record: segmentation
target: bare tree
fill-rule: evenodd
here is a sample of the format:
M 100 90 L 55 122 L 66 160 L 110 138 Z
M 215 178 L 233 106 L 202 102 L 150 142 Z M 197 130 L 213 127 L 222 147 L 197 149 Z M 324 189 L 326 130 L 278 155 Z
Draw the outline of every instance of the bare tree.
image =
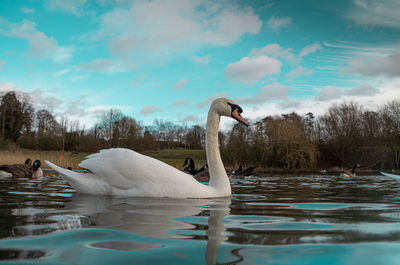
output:
M 36 111 L 36 121 L 37 131 L 39 136 L 52 136 L 56 135 L 58 124 L 54 116 L 47 110 L 43 110 Z
M 379 112 L 382 122 L 383 134 L 382 134 L 384 146 L 389 150 L 392 158 L 391 166 L 395 166 L 396 168 L 400 168 L 400 100 L 394 100 L 382 106 Z
M 123 117 L 123 115 L 121 111 L 117 109 L 110 109 L 109 111 L 105 111 L 103 112 L 99 122 L 98 122 L 96 127 L 97 127 L 99 135 L 106 140 L 111 140 L 113 137 L 114 133 L 114 129 L 117 128 L 115 125 L 116 122 L 120 122 Z
M 362 116 L 363 110 L 357 103 L 353 102 L 348 103 L 344 102 L 339 105 L 335 104 L 329 108 L 328 113 L 321 117 L 319 121 L 321 130 L 322 140 L 329 146 L 327 150 L 331 151 L 333 155 L 339 159 L 341 166 L 348 166 L 354 163 L 354 161 L 359 159 L 359 147 L 361 146 L 362 124 Z

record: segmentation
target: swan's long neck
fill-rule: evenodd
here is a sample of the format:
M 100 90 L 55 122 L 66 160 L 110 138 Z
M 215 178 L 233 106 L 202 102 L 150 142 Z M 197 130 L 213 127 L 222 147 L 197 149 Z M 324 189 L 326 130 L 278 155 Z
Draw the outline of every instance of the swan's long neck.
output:
M 220 115 L 218 114 L 211 108 L 208 113 L 206 129 L 206 146 L 207 162 L 209 166 L 210 179 L 209 184 L 210 186 L 227 195 L 227 196 L 231 194 L 231 186 L 221 159 L 219 148 L 218 139 L 218 129 L 220 121 Z

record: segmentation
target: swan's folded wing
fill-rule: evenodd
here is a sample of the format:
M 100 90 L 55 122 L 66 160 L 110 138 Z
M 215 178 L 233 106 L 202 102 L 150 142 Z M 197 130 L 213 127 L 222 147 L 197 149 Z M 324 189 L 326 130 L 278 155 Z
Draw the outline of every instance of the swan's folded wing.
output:
M 142 187 L 145 185 L 152 185 L 165 176 L 171 171 L 181 173 L 180 171 L 160 161 L 150 157 L 142 155 L 129 149 L 115 148 L 111 149 L 102 150 L 98 153 L 92 154 L 79 164 L 80 167 L 88 169 L 96 174 L 113 187 L 121 189 L 131 189 L 137 187 Z

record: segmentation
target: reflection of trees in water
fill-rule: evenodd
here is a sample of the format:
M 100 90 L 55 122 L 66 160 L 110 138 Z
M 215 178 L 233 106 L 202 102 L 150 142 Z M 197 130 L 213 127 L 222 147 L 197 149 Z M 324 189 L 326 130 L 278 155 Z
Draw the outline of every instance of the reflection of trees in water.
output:
M 59 230 L 61 230 L 59 220 L 52 220 L 50 217 L 54 215 L 58 215 L 57 210 L 64 207 L 65 202 L 70 201 L 70 197 L 72 191 L 66 183 L 54 177 L 46 177 L 38 180 L 34 180 L 23 178 L 0 179 L 0 213 L 2 217 L 2 222 L 0 222 L 0 238 L 15 236 L 20 236 L 41 234 Z
M 240 194 L 240 198 L 232 200 L 231 211 L 231 216 L 248 216 L 250 222 L 243 222 L 227 229 L 233 235 L 229 237 L 229 242 L 241 244 L 273 245 L 311 243 L 341 243 L 383 241 L 393 241 L 398 240 L 400 233 L 399 229 L 394 226 L 392 231 L 383 231 L 379 233 L 363 228 L 360 224 L 370 224 L 374 226 L 385 225 L 385 223 L 394 224 L 400 220 L 399 208 L 393 205 L 393 199 L 397 197 L 399 192 L 398 184 L 390 180 L 377 177 L 359 177 L 352 179 L 335 176 L 314 176 L 275 175 L 251 180 L 254 188 L 249 189 L 248 184 L 243 188 L 239 185 L 233 188 L 234 199 L 236 194 Z M 277 217 L 270 220 L 251 221 L 253 216 Z M 310 227 L 302 229 L 301 224 Z M 389 218 L 384 216 L 392 212 Z M 318 225 L 323 225 L 320 229 Z M 328 208 L 324 209 L 327 204 Z
M 38 259 L 45 256 L 45 252 L 44 251 L 34 250 L 17 250 L 9 249 L 7 250 L 0 250 L 0 260 L 9 260 L 34 259 Z

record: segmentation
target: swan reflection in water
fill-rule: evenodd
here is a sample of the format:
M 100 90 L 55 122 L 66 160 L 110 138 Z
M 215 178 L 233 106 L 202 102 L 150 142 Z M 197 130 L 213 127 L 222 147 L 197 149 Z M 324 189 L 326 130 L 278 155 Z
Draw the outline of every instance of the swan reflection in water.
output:
M 231 197 L 207 199 L 181 199 L 126 197 L 122 198 L 105 196 L 97 196 L 81 194 L 76 194 L 72 200 L 66 204 L 65 210 L 70 214 L 76 214 L 90 218 L 90 223 L 99 227 L 127 232 L 153 238 L 183 238 L 194 237 L 175 233 L 173 231 L 195 229 L 197 225 L 184 221 L 185 217 L 205 215 L 205 211 L 209 211 L 208 226 L 206 233 L 208 238 L 205 255 L 206 264 L 215 264 L 217 261 L 218 250 L 221 243 L 228 238 L 222 234 L 226 230 L 221 220 L 230 213 Z M 201 224 L 201 217 L 199 217 L 197 224 Z M 197 219 L 187 219 L 192 221 Z

